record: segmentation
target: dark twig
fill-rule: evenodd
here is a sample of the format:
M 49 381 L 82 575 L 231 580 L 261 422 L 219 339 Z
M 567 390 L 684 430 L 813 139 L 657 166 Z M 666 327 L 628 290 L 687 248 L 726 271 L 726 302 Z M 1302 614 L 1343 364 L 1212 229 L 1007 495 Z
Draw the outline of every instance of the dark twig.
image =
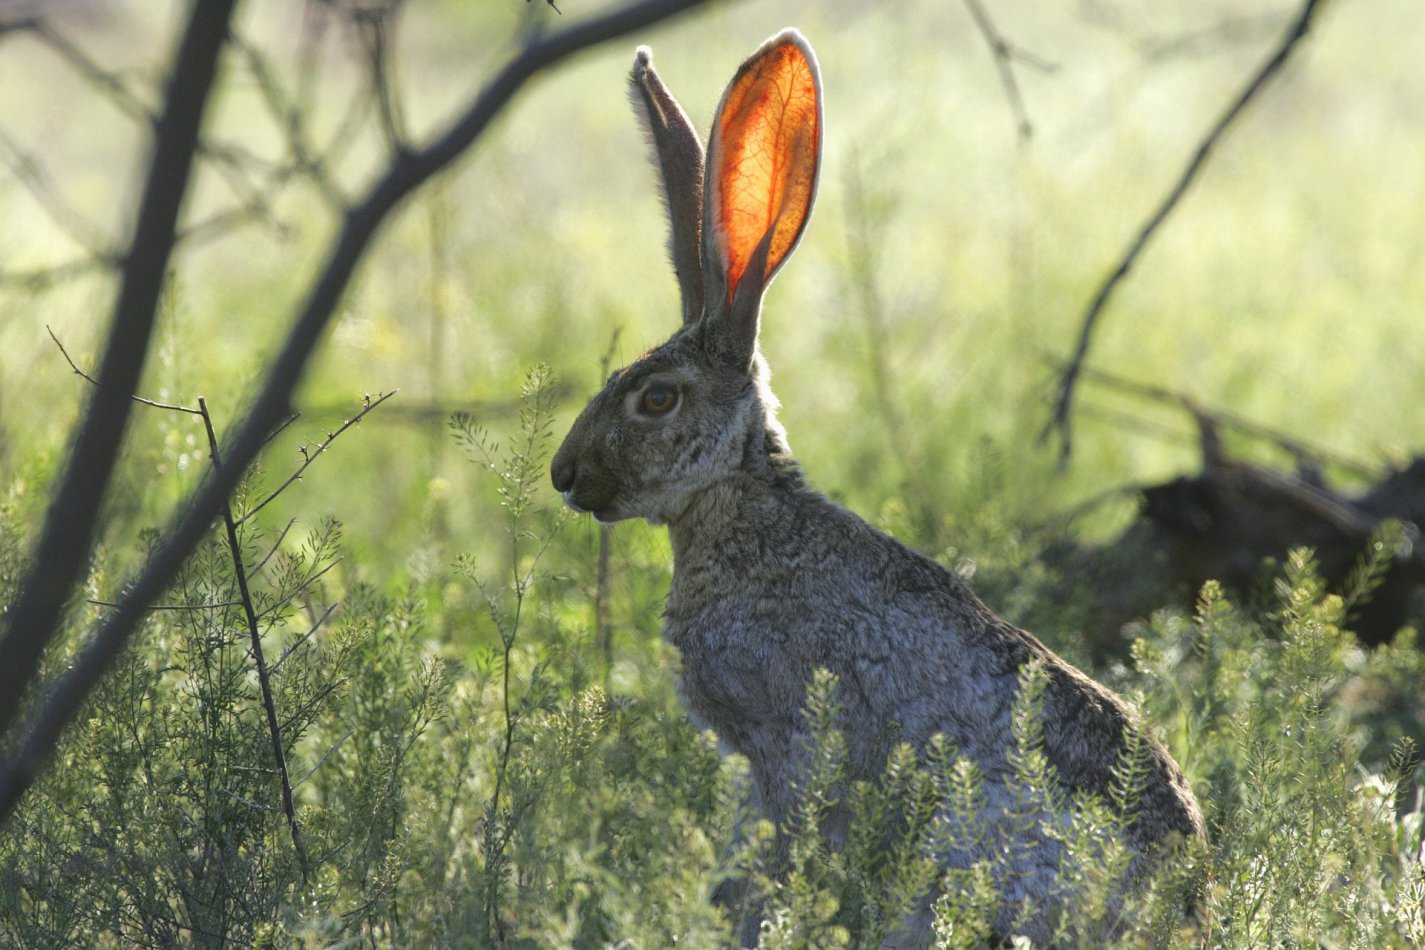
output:
M 0 39 L 11 33 L 35 32 L 41 23 L 41 19 L 34 17 L 24 17 L 12 20 L 0 21 Z
M 288 428 L 302 417 L 302 413 L 298 412 L 292 412 L 288 417 L 277 425 L 268 435 L 263 444 L 264 448 L 278 438 L 282 432 Z
M 48 265 L 26 270 L 17 270 L 7 271 L 0 268 L 0 286 L 15 287 L 34 293 L 38 293 L 92 271 L 97 271 L 112 266 L 112 262 L 86 255 L 61 263 Z
M 110 482 L 148 348 L 174 240 L 175 226 L 195 158 L 201 125 L 235 0 L 210 0 L 191 12 L 169 81 L 166 108 L 155 129 L 153 152 L 112 318 L 110 335 L 93 395 L 16 602 L 10 610 L 0 648 L 0 737 L 8 734 L 19 712 L 20 702 L 59 623 L 64 605 L 88 557 L 103 498 Z M 17 758 L 0 775 L 0 819 L 8 813 L 39 760 L 48 754 L 52 741 L 41 749 L 17 748 Z M 144 599 L 149 603 L 158 596 L 160 586 Z M 132 616 L 130 630 L 142 613 Z M 115 616 L 128 616 L 121 608 Z
M 316 633 L 335 611 L 339 605 L 339 601 L 329 605 L 320 617 L 315 620 L 308 631 L 291 644 L 282 654 L 270 670 L 273 674 L 277 673 L 288 658 L 292 655 Z
M 241 606 L 241 600 L 198 604 L 166 604 L 150 605 L 147 609 L 151 611 L 192 611 L 228 608 Z M 124 605 L 120 602 L 89 598 L 85 602 L 94 606 L 116 609 Z
M 304 114 L 285 92 L 265 59 L 257 49 L 240 37 L 234 40 L 234 48 L 243 59 L 267 110 L 283 131 L 293 168 L 312 182 L 330 207 L 340 209 L 346 206 L 346 197 L 331 177 L 326 162 L 312 150 L 303 119 Z
M 123 605 L 95 630 L 87 645 L 55 683 L 0 767 L 0 822 L 6 818 L 52 754 L 56 744 L 101 675 L 110 667 L 151 604 L 171 581 L 203 536 L 274 427 L 288 414 L 292 394 L 366 250 L 387 218 L 410 194 L 466 152 L 532 77 L 576 53 L 698 6 L 707 0 L 639 0 L 559 31 L 525 47 L 491 79 L 455 123 L 428 145 L 397 157 L 360 203 L 349 211 L 252 408 L 225 451 L 225 466 L 199 486 L 129 588 Z M 57 502 L 51 510 L 55 531 L 63 519 L 63 553 L 34 559 L 44 591 L 21 599 L 0 651 L 6 658 L 0 678 L 0 733 L 9 729 L 24 689 L 34 676 L 39 654 L 56 629 L 60 607 L 89 548 L 91 528 L 76 531 L 75 524 L 93 525 L 105 476 L 92 504 Z M 208 0 L 193 12 L 191 23 L 215 29 L 220 46 L 232 0 Z M 174 75 L 174 84 L 190 77 L 201 85 L 211 81 L 211 68 L 196 77 L 185 40 Z M 196 116 L 180 181 L 163 178 L 175 202 L 182 194 L 196 138 Z M 144 201 L 139 237 L 149 235 L 160 201 Z M 96 405 L 127 404 L 132 385 L 96 398 Z M 165 125 L 161 123 L 155 169 L 166 167 Z M 146 350 L 147 332 L 136 352 L 127 353 L 135 373 Z M 162 249 L 171 243 L 172 217 L 155 239 Z M 137 333 L 116 319 L 127 350 Z M 151 258 L 157 249 L 136 241 L 147 253 L 130 255 L 130 263 Z M 148 275 L 156 305 L 161 272 Z M 23 640 L 18 663 L 11 642 L 18 629 Z M 103 465 L 110 469 L 117 446 L 114 438 Z M 185 101 L 207 99 L 189 87 Z M 58 561 L 63 570 L 45 575 L 51 561 Z M 92 450 L 81 459 L 77 448 L 72 468 L 89 459 Z
M 230 502 L 225 501 L 221 508 L 228 547 L 240 596 L 240 601 L 250 637 L 252 654 L 262 695 L 276 767 L 280 780 L 282 805 L 304 883 L 310 882 L 311 868 L 296 815 L 281 732 L 279 728 L 275 703 L 261 639 L 261 633 L 248 584 L 247 574 Z M 215 472 L 223 467 L 213 423 L 204 398 L 199 396 L 199 408 L 208 441 L 211 461 Z
M 279 549 L 284 539 L 296 522 L 295 518 L 289 520 L 273 543 L 267 554 L 255 565 L 251 569 L 250 574 L 259 574 L 271 558 Z
M 129 396 L 133 401 L 159 409 L 183 413 L 198 415 L 202 414 L 201 410 L 180 405 L 163 403 L 136 395 Z M 99 381 L 78 367 L 52 329 L 46 324 L 46 330 L 75 374 L 97 386 Z
M 314 448 L 302 447 L 303 462 L 284 482 L 257 504 L 246 511 L 237 523 L 242 524 L 271 502 L 293 483 L 301 478 L 306 469 L 330 446 L 333 441 L 348 429 L 360 423 L 366 415 L 395 394 L 399 390 L 392 390 L 373 397 L 369 395 L 365 396 L 363 408 L 334 431 L 327 433 L 326 439 Z
M 91 256 L 109 264 L 117 263 L 117 256 L 97 226 L 82 215 L 67 202 L 39 162 L 6 134 L 0 130 L 0 153 L 14 178 L 24 187 L 51 222 Z
M 392 154 L 399 154 L 407 148 L 402 116 L 391 72 L 391 51 L 393 46 L 390 35 L 399 11 L 399 3 L 357 10 L 354 17 L 357 33 L 363 46 L 371 80 L 371 91 L 385 141 Z
M 274 615 L 282 608 L 301 595 L 313 584 L 327 573 L 336 567 L 342 561 L 342 557 L 337 557 L 313 573 L 303 579 L 294 589 L 265 608 L 260 612 L 259 616 L 264 618 L 270 615 Z
M 355 733 L 354 728 L 347 733 L 330 748 L 326 751 L 316 763 L 296 784 L 299 786 L 309 779 L 324 764 L 326 760 L 344 744 Z
M 1279 27 L 1282 15 L 1278 12 L 1247 15 L 1231 15 L 1208 27 L 1169 35 L 1162 34 L 1143 38 L 1137 45 L 1144 59 L 1151 62 L 1178 57 L 1203 54 L 1254 42 L 1269 33 L 1274 33 Z
M 1117 265 L 1101 284 L 1083 317 L 1077 344 L 1063 374 L 1053 416 L 1041 434 L 1041 440 L 1047 440 L 1056 429 L 1061 437 L 1060 462 L 1065 464 L 1073 451 L 1070 420 L 1074 393 L 1098 321 L 1115 289 L 1131 270 L 1140 254 L 1186 193 L 1216 145 L 1246 107 L 1285 64 L 1300 42 L 1308 33 L 1321 0 L 1305 0 L 1296 18 L 1272 54 L 1253 76 L 1201 142 L 1172 189 L 1140 230 Z
M 48 22 L 41 19 L 35 21 L 31 29 L 52 51 L 70 66 L 73 71 L 100 92 L 124 115 L 148 125 L 155 125 L 160 120 L 147 105 L 135 96 L 129 85 L 117 74 L 103 68 L 77 45 Z M 225 29 L 230 13 L 231 4 L 226 4 L 227 9 L 220 7 L 214 8 L 214 25 L 220 25 Z
M 1017 133 L 1020 143 L 1024 144 L 1032 137 L 1033 129 L 1014 70 L 1014 63 L 1018 61 L 1047 72 L 1053 72 L 1058 66 L 1011 45 L 998 30 L 979 0 L 964 0 L 965 5 L 992 54 L 1005 94 L 1015 118 Z

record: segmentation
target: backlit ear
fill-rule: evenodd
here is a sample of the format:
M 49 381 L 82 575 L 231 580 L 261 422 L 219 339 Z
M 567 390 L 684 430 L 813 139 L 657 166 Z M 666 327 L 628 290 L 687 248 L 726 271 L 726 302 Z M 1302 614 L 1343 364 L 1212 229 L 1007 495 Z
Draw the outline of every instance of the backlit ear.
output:
M 749 355 L 755 340 L 762 293 L 801 237 L 816 195 L 822 135 L 821 85 L 815 57 L 807 41 L 793 29 L 772 37 L 742 65 L 727 89 L 715 117 L 708 150 L 704 229 L 704 269 L 710 315 L 723 311 L 741 345 L 745 342 Z

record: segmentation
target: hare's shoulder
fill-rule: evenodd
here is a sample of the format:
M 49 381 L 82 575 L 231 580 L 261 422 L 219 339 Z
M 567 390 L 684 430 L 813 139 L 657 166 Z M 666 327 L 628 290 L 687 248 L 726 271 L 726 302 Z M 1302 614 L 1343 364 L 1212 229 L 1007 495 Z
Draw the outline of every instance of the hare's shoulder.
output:
M 768 677 L 805 678 L 813 668 L 824 668 L 865 687 L 867 705 L 943 706 L 953 694 L 1012 691 L 1018 669 L 1033 655 L 1048 652 L 1035 640 L 999 620 L 953 572 L 870 525 L 854 513 L 815 493 L 800 492 L 751 499 L 726 529 L 674 546 L 678 554 L 665 617 L 665 633 L 682 650 L 724 663 L 755 665 Z

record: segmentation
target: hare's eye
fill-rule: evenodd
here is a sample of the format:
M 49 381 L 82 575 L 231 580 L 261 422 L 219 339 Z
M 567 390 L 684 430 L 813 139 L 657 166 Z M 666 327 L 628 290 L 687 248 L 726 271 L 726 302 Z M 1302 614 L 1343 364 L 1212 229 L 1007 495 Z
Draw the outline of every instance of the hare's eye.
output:
M 676 390 L 668 386 L 654 385 L 645 390 L 639 402 L 639 407 L 642 412 L 655 415 L 660 415 L 669 412 L 678 404 L 678 394 Z

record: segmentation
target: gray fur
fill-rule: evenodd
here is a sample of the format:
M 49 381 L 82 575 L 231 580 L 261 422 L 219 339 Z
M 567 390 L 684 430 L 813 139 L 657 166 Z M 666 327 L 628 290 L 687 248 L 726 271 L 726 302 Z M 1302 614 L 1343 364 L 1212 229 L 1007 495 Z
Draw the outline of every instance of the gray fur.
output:
M 765 280 L 756 281 L 753 302 L 712 293 L 725 279 L 705 269 L 723 260 L 707 221 L 702 228 L 706 298 L 700 319 L 686 323 L 669 340 L 612 377 L 577 419 L 552 464 L 553 482 L 572 506 L 607 522 L 636 516 L 668 526 L 675 561 L 663 633 L 682 652 L 681 695 L 689 715 L 749 761 L 758 800 L 768 817 L 780 824 L 793 810 L 807 734 L 802 712 L 809 678 L 820 667 L 838 676 L 840 716 L 855 777 L 877 776 L 893 740 L 920 747 L 940 732 L 983 771 L 988 804 L 984 817 L 992 826 L 1008 828 L 1012 708 L 1022 667 L 1033 658 L 1043 662 L 1049 678 L 1043 699 L 1045 751 L 1067 791 L 1107 793 L 1132 718 L 1120 698 L 1058 657 L 1034 637 L 994 615 L 957 576 L 810 489 L 790 453 L 755 334 Z M 1162 746 L 1148 739 L 1149 775 L 1129 836 L 1136 878 L 1176 838 L 1203 835 L 1202 816 L 1183 775 Z M 1048 936 L 1043 918 L 1015 921 L 1013 903 L 1050 894 L 1059 852 L 1047 839 L 1025 849 L 1006 885 L 1011 903 L 996 921 L 1000 937 L 1017 930 L 1041 941 Z M 677 391 L 677 408 L 662 415 L 643 412 L 640 401 L 651 386 Z M 748 63 L 778 43 L 794 43 L 811 55 L 801 36 L 790 31 L 770 40 Z M 905 946 L 924 942 L 926 914 L 911 923 Z M 669 198 L 670 215 L 709 199 Z M 958 854 L 944 860 L 963 867 L 990 854 Z M 835 844 L 845 828 L 825 829 Z M 707 189 L 718 171 L 709 163 Z
M 639 47 L 630 76 L 630 95 L 651 142 L 664 187 L 663 193 L 670 224 L 669 253 L 684 303 L 683 318 L 685 323 L 698 320 L 703 308 L 703 287 L 700 244 L 701 239 L 704 150 L 696 131 L 686 114 L 664 85 L 652 66 L 652 52 L 646 47 Z

